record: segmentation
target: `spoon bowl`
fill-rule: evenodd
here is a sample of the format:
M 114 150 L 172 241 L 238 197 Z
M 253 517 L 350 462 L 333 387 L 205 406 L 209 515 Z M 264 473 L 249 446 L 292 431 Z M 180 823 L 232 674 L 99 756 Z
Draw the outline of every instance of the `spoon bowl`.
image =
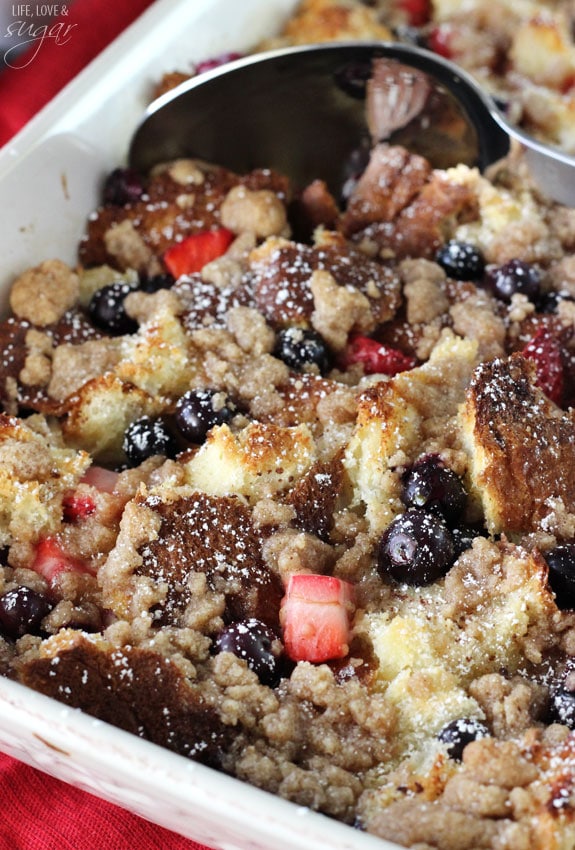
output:
M 392 42 L 352 42 L 288 48 L 249 56 L 188 80 L 151 103 L 133 136 L 129 152 L 129 166 L 145 172 L 160 162 L 187 156 L 217 163 L 241 173 L 256 168 L 273 168 L 289 176 L 297 189 L 318 178 L 323 180 L 337 197 L 353 159 L 362 148 L 379 141 L 400 144 L 428 159 L 435 168 L 446 168 L 461 163 L 483 169 L 508 153 L 511 136 L 522 142 L 535 180 L 552 199 L 575 205 L 575 158 L 537 141 L 509 123 L 493 101 L 468 74 L 449 61 L 424 49 Z

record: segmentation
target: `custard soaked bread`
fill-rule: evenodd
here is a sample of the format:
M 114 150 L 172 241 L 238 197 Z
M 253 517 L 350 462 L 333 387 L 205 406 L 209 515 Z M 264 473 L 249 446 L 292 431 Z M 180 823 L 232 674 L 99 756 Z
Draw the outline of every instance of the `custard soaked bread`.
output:
M 297 194 L 284 177 L 266 170 L 239 176 L 219 166 L 179 159 L 145 176 L 117 168 L 107 179 L 102 206 L 89 218 L 74 270 L 53 257 L 13 281 L 10 316 L 1 323 L 0 512 L 0 655 L 3 673 L 64 703 L 280 796 L 409 847 L 456 850 L 570 847 L 575 841 L 572 789 L 575 778 L 575 467 L 574 382 L 575 212 L 547 201 L 529 182 L 521 156 L 514 153 L 486 177 L 464 166 L 441 171 L 401 148 L 378 145 L 344 205 L 318 181 Z

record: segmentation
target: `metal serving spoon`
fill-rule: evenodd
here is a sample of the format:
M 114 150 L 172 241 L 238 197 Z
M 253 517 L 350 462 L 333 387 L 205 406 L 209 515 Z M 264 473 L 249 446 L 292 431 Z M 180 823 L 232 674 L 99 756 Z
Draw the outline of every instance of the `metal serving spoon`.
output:
M 466 73 L 451 62 L 425 50 L 396 43 L 378 42 L 374 43 L 334 43 L 283 49 L 252 55 L 188 80 L 152 103 L 133 136 L 129 153 L 129 166 L 145 171 L 158 163 L 180 157 L 195 157 L 242 172 L 258 167 L 275 169 L 288 175 L 299 188 L 319 177 L 338 195 L 355 152 L 368 142 L 389 141 L 426 156 L 434 167 L 445 168 L 461 163 L 483 169 L 509 152 L 510 136 L 522 143 L 533 179 L 550 198 L 575 207 L 575 158 L 538 141 L 509 123 L 490 97 Z

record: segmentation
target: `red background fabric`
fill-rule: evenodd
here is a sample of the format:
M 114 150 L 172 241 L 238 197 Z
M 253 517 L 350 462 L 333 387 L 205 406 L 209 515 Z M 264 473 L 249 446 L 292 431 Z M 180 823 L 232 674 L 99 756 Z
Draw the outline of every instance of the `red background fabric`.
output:
M 38 111 L 150 5 L 154 0 L 75 0 L 64 5 L 67 13 L 51 23 L 75 25 L 65 46 L 56 44 L 54 39 L 46 38 L 32 60 L 25 66 L 23 57 L 13 61 L 21 67 L 4 67 L 0 72 L 0 146 L 4 144 Z M 1 0 L 17 12 L 19 4 L 9 0 Z M 28 25 L 28 20 L 22 16 L 24 23 Z
M 0 820 L 0 850 L 136 850 L 202 850 L 199 845 L 153 824 L 0 753 L 0 798 L 2 802 L 2 816 Z M 4 144 L 47 103 L 87 64 L 150 5 L 154 0 L 76 0 L 67 7 L 65 22 L 76 25 L 68 43 L 63 47 L 47 39 L 29 63 L 19 60 L 17 68 L 3 67 L 0 71 L 0 146 Z

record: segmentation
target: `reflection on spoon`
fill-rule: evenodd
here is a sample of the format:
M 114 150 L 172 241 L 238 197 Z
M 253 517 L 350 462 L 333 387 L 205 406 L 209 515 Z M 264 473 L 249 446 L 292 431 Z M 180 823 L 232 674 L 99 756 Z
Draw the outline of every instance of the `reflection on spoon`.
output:
M 372 64 L 372 72 L 367 84 L 366 112 L 367 124 L 374 144 L 380 141 L 389 139 L 394 132 L 404 127 L 411 121 L 422 113 L 432 92 L 428 75 L 414 68 L 410 68 L 393 59 L 375 58 Z
M 575 206 L 575 158 L 538 141 L 511 124 L 471 76 L 446 59 L 419 48 L 397 43 L 353 43 L 315 45 L 284 49 L 250 56 L 192 79 L 154 101 L 132 139 L 128 164 L 145 172 L 158 162 L 188 156 L 219 163 L 241 173 L 258 167 L 273 168 L 287 175 L 300 188 L 321 177 L 336 196 L 341 189 L 344 166 L 372 129 L 376 136 L 393 128 L 389 140 L 427 158 L 434 167 L 443 168 L 462 163 L 483 169 L 508 153 L 511 136 L 524 146 L 526 158 L 534 179 L 550 198 Z M 372 72 L 372 63 L 386 59 L 370 85 L 369 129 L 364 98 Z M 349 69 L 360 68 L 356 85 L 342 85 Z M 396 60 L 404 70 L 398 72 L 387 60 Z M 393 102 L 385 105 L 385 87 Z M 424 78 L 430 91 L 424 96 Z M 416 112 L 425 99 L 423 110 Z

